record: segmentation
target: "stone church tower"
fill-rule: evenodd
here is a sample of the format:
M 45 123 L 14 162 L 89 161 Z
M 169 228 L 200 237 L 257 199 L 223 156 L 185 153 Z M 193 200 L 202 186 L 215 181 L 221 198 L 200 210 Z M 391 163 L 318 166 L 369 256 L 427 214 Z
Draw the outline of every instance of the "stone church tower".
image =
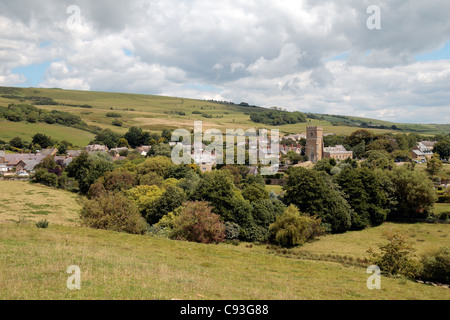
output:
M 323 140 L 323 127 L 307 127 L 307 132 L 306 155 L 312 163 L 316 163 L 323 159 L 323 151 L 324 147 Z

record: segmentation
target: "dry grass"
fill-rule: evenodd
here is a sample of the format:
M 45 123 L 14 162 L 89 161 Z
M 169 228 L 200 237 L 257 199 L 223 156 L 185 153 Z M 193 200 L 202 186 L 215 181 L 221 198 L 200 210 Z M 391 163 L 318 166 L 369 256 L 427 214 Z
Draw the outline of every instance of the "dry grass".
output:
M 346 267 L 334 262 L 307 261 L 274 256 L 262 247 L 247 248 L 243 244 L 238 247 L 227 245 L 214 246 L 172 241 L 144 236 L 138 236 L 74 227 L 51 226 L 47 229 L 38 229 L 31 224 L 0 224 L 0 287 L 7 288 L 0 291 L 0 299 L 186 299 L 279 300 L 324 299 L 450 299 L 450 290 L 423 285 L 406 280 L 382 278 L 382 290 L 371 291 L 366 288 L 367 275 L 364 268 Z M 81 270 L 81 290 L 73 292 L 66 289 L 67 269 L 71 265 L 78 265 Z
M 46 219 L 52 224 L 72 226 L 77 225 L 79 221 L 78 212 L 80 208 L 79 199 L 77 195 L 71 193 L 40 185 L 32 184 L 28 182 L 14 181 L 0 181 L 0 222 L 27 220 L 35 222 Z
M 0 224 L 0 299 L 175 299 L 283 300 L 326 299 L 450 299 L 450 290 L 422 285 L 407 280 L 382 278 L 382 290 L 371 291 L 366 288 L 367 275 L 365 268 L 345 265 L 334 262 L 293 259 L 275 255 L 264 246 L 205 245 L 173 241 L 165 239 L 89 229 L 77 226 L 77 213 L 79 206 L 77 196 L 67 192 L 28 183 L 13 181 L 0 181 L 0 195 L 1 199 Z M 393 226 L 388 224 L 381 227 L 342 235 L 324 237 L 317 242 L 308 244 L 300 249 L 317 252 L 364 256 L 366 248 L 382 241 L 381 232 Z M 393 225 L 424 241 L 416 244 L 420 251 L 448 242 L 449 225 Z M 66 286 L 68 275 L 65 270 L 72 265 L 78 265 L 81 269 L 81 291 L 69 291 Z M 32 222 L 24 222 L 23 218 L 34 221 L 46 218 L 51 222 L 48 229 L 39 229 Z M 45 215 L 35 213 L 40 210 L 49 212 Z

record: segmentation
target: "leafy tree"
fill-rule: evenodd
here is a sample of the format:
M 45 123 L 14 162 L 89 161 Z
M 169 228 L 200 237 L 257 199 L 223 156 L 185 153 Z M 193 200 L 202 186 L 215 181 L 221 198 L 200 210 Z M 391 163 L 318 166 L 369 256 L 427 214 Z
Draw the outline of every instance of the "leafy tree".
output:
M 103 130 L 97 134 L 94 141 L 92 141 L 92 144 L 102 144 L 108 146 L 108 148 L 116 148 L 120 139 L 121 139 L 121 135 L 114 132 L 109 129 L 105 129 Z
M 347 197 L 346 198 L 351 207 L 356 212 L 352 217 L 352 230 L 358 230 L 363 229 L 371 225 L 376 227 L 385 221 L 390 210 L 391 205 L 393 205 L 390 195 L 392 186 L 389 179 L 383 171 L 379 170 L 374 171 L 367 168 L 360 169 L 345 169 L 335 178 L 335 182 L 340 186 Z
M 244 228 L 250 226 L 252 223 L 252 217 L 251 215 L 252 207 L 242 196 L 239 190 L 235 187 L 233 178 L 229 171 L 225 170 L 220 170 L 218 171 L 208 172 L 203 176 L 191 198 L 192 200 L 207 201 L 214 207 L 213 211 L 221 216 L 226 221 L 235 222 Z
M 394 140 L 393 139 L 381 138 L 383 139 L 378 139 L 372 142 L 366 147 L 366 151 L 375 150 L 381 150 L 386 151 L 389 153 L 391 153 L 399 149 L 398 143 Z
M 171 156 L 171 148 L 168 144 L 160 143 L 153 146 L 152 147 L 149 154 L 151 156 L 164 156 L 170 158 Z
M 282 214 L 285 210 L 285 206 L 280 200 L 276 199 L 269 199 L 259 199 L 252 202 L 253 209 L 252 214 L 253 220 L 256 225 L 261 226 L 267 229 L 271 223 L 275 222 L 276 218 Z
M 73 160 L 66 170 L 69 177 L 74 178 L 78 181 L 79 187 L 81 192 L 86 194 L 89 190 L 90 186 L 99 178 L 105 173 L 113 170 L 113 166 L 112 162 L 108 161 L 97 156 L 89 156 L 87 152 L 83 152 L 80 156 Z
M 162 217 L 180 207 L 187 199 L 186 195 L 182 189 L 176 186 L 172 186 L 170 185 L 159 198 L 155 201 L 153 206 L 147 213 L 146 219 L 149 224 L 152 225 L 158 222 Z
M 275 223 L 271 224 L 269 229 L 271 234 L 271 239 L 276 243 L 284 247 L 288 247 L 289 248 L 300 245 L 311 239 L 324 233 L 324 229 L 322 228 L 320 219 L 303 215 L 301 215 L 297 207 L 290 205 L 282 215 L 277 218 Z
M 22 138 L 18 137 L 15 137 L 11 139 L 9 143 L 11 146 L 19 149 L 23 149 L 26 145 Z
M 253 184 L 246 185 L 243 190 L 242 192 L 242 196 L 247 200 L 251 202 L 264 199 L 268 199 L 269 197 L 269 193 L 266 189 L 265 187 L 260 184 L 255 183 L 251 183 Z
M 106 192 L 104 195 L 85 201 L 80 214 L 81 219 L 86 226 L 97 229 L 101 229 L 136 234 L 144 234 L 147 226 L 144 219 L 141 216 L 134 202 L 130 200 L 121 193 Z
M 317 162 L 315 166 L 314 165 L 314 170 L 319 171 L 323 171 L 328 173 L 329 174 L 330 174 L 332 169 L 337 165 L 336 160 L 332 158 L 328 159 L 323 159 Z
M 135 127 L 131 127 L 124 137 L 128 142 L 132 148 L 136 148 L 143 145 L 148 145 L 151 139 L 152 139 L 150 133 L 146 132 L 144 132 L 141 128 L 134 126 Z
M 442 169 L 443 165 L 442 161 L 439 159 L 439 155 L 438 154 L 434 154 L 431 159 L 427 162 L 427 172 L 431 175 L 436 175 Z
M 382 254 L 375 254 L 371 248 L 367 252 L 371 254 L 372 263 L 380 268 L 384 274 L 391 275 L 404 275 L 413 278 L 419 273 L 419 264 L 412 259 L 412 255 L 415 250 L 412 246 L 412 243 L 403 235 L 395 231 L 388 231 L 382 235 L 388 240 L 387 244 L 380 246 Z
M 171 160 L 172 159 L 162 156 L 157 156 L 150 158 L 146 159 L 143 163 L 137 166 L 137 171 L 138 175 L 145 175 L 151 172 L 153 172 L 157 174 L 162 177 L 165 177 L 168 172 L 175 166 Z
M 120 138 L 122 139 L 119 139 L 117 146 L 119 148 L 130 148 L 130 146 L 128 142 L 125 138 Z
M 172 131 L 168 129 L 164 129 L 162 132 L 162 133 L 161 137 L 165 139 L 166 142 L 170 142 L 172 138 Z
M 159 187 L 155 186 L 138 186 L 134 188 L 127 191 L 126 195 L 135 202 L 139 210 L 144 218 L 148 221 L 152 221 L 153 224 L 159 221 L 154 222 L 152 216 L 154 207 L 157 200 L 163 195 L 163 191 Z
M 376 150 L 372 150 L 368 152 L 368 156 L 367 160 L 362 163 L 362 166 L 372 169 L 391 169 L 395 166 L 394 165 L 392 158 L 390 157 L 386 151 Z
M 374 139 L 373 135 L 370 131 L 363 129 L 354 132 L 349 136 L 345 139 L 345 144 L 349 145 L 350 147 L 354 147 L 364 142 L 366 146 L 367 145 L 371 143 Z
M 446 137 L 438 142 L 439 143 L 435 144 L 433 151 L 438 154 L 441 158 L 442 159 L 450 159 L 450 137 Z
M 304 168 L 291 168 L 288 172 L 289 178 L 284 189 L 286 193 L 284 197 L 284 202 L 288 205 L 296 205 L 301 211 L 311 215 L 317 215 L 321 218 L 323 223 L 327 226 L 328 230 L 334 233 L 341 233 L 350 229 L 351 225 L 351 217 L 352 211 L 343 194 L 339 189 L 337 185 L 333 183 L 328 175 L 314 170 L 308 170 Z
M 450 247 L 446 246 L 438 249 L 433 252 L 428 253 L 422 256 L 420 260 L 423 266 L 420 278 L 426 281 L 434 281 L 445 284 L 450 284 Z
M 405 219 L 422 219 L 427 217 L 437 199 L 433 183 L 425 177 L 425 175 L 419 172 L 412 171 L 403 166 L 388 173 L 392 182 L 393 188 L 392 195 L 397 204 L 391 208 L 391 212 L 388 218 L 390 220 Z
M 260 175 L 259 174 L 257 175 L 248 174 L 245 179 L 244 182 L 245 186 L 246 185 L 254 184 L 255 183 L 265 187 L 265 182 L 264 178 Z
M 225 225 L 220 221 L 220 217 L 212 212 L 212 209 L 207 202 L 188 202 L 183 205 L 178 216 L 176 216 L 173 222 L 173 228 L 170 235 L 170 238 L 185 241 L 196 242 L 208 244 L 211 243 L 219 243 L 224 241 L 225 237 Z
M 63 156 L 67 154 L 68 150 L 68 146 L 66 144 L 62 143 L 60 143 L 58 147 L 58 155 Z
M 50 147 L 54 145 L 55 143 L 55 141 L 50 137 L 44 134 L 40 134 L 38 133 L 32 137 L 32 143 L 40 145 L 41 147 L 45 149 Z

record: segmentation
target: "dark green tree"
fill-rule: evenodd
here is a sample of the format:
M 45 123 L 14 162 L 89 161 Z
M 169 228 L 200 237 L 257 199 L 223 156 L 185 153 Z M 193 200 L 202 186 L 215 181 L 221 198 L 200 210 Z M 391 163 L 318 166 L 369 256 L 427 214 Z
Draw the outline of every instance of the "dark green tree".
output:
M 341 233 L 350 229 L 351 225 L 351 217 L 352 211 L 350 206 L 344 197 L 344 195 L 336 184 L 332 182 L 330 177 L 324 173 L 313 170 L 308 170 L 304 168 L 291 168 L 288 172 L 289 177 L 287 183 L 284 187 L 285 194 L 284 201 L 288 206 L 292 204 L 296 206 L 303 212 L 312 216 L 316 215 L 321 218 L 323 223 L 327 226 L 328 231 L 335 233 Z

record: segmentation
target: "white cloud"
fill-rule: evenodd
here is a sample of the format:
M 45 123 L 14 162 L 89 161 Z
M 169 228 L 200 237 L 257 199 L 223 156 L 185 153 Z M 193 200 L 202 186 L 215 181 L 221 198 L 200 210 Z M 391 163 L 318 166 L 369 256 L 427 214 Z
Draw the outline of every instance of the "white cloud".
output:
M 449 60 L 416 62 L 414 56 L 440 47 L 450 39 L 449 1 L 437 0 L 431 2 L 390 0 L 378 1 L 382 11 L 382 30 L 372 31 L 366 28 L 367 8 L 372 2 L 368 0 L 351 0 L 338 4 L 333 1 L 294 0 L 276 1 L 246 0 L 228 0 L 217 2 L 202 0 L 183 2 L 174 0 L 156 1 L 136 0 L 132 1 L 78 0 L 82 24 L 74 28 L 67 29 L 67 4 L 60 1 L 19 0 L 0 3 L 0 85 L 20 85 L 27 82 L 23 76 L 12 73 L 14 68 L 52 61 L 40 86 L 74 89 L 163 94 L 196 98 L 215 98 L 238 102 L 243 101 L 268 107 L 277 105 L 293 110 L 378 117 L 388 120 L 420 122 L 450 122 L 447 115 L 450 104 Z M 345 60 L 329 61 L 329 59 L 349 52 Z M 209 87 L 220 88 L 221 92 L 211 91 Z M 193 89 L 192 84 L 201 84 Z

